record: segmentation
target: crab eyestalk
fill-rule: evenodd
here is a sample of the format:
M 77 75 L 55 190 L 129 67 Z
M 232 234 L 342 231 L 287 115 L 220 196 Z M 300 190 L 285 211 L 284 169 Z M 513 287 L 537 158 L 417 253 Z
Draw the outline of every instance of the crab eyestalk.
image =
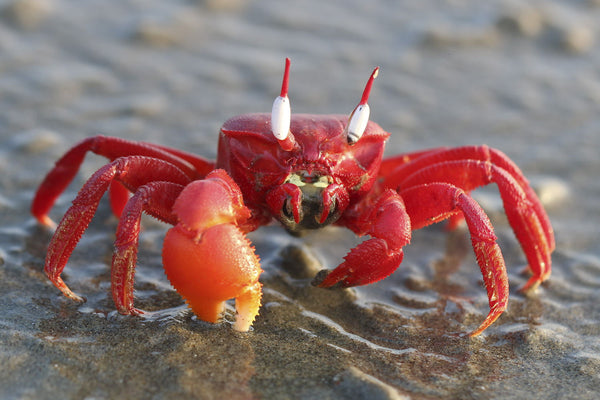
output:
M 373 71 L 365 87 L 361 100 L 350 115 L 348 124 L 345 131 L 346 131 L 347 138 L 349 143 L 353 144 L 357 142 L 363 134 L 369 121 L 370 111 L 369 105 L 367 104 L 368 100 L 374 80 L 378 76 L 379 67 L 376 67 Z
M 295 140 L 290 131 L 291 117 L 291 108 L 288 96 L 290 59 L 286 58 L 285 68 L 280 95 L 274 100 L 271 116 L 271 126 L 272 132 L 282 148 L 286 151 L 291 151 L 295 146 Z

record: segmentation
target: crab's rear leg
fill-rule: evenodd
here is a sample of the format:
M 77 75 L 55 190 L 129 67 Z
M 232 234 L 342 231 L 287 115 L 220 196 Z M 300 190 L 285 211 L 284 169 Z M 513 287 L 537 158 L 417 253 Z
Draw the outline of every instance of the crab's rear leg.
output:
M 500 193 L 508 220 L 525 254 L 532 272 L 532 276 L 524 286 L 522 290 L 537 286 L 548 278 L 551 272 L 551 254 L 554 244 L 553 233 L 547 220 L 547 216 L 534 193 L 530 190 L 525 190 L 517 180 L 506 170 L 488 161 L 468 160 L 459 160 L 438 163 L 423 169 L 411 175 L 402 182 L 401 187 L 406 188 L 420 184 L 438 182 L 446 182 L 468 191 L 492 183 L 496 183 Z
M 484 145 L 479 146 L 466 146 L 454 148 L 440 148 L 420 153 L 407 154 L 404 158 L 395 157 L 385 162 L 386 168 L 382 175 L 385 180 L 384 185 L 391 188 L 406 187 L 406 180 L 415 181 L 414 177 L 421 175 L 423 170 L 437 166 L 437 171 L 443 175 L 437 175 L 440 181 L 448 182 L 443 176 L 456 176 L 463 179 L 467 177 L 458 167 L 454 173 L 451 167 L 461 164 L 466 164 L 480 162 L 484 165 L 491 165 L 504 171 L 511 177 L 511 185 L 520 187 L 519 194 L 533 211 L 544 235 L 550 253 L 555 249 L 555 242 L 553 230 L 548 217 L 539 199 L 523 174 L 516 164 L 502 152 Z M 464 181 L 457 185 L 467 192 L 480 185 L 490 184 L 478 178 Z M 459 220 L 456 217 L 451 223 L 451 225 Z M 405 162 L 406 158 L 411 162 Z M 445 164 L 450 162 L 454 164 Z
M 442 154 L 450 150 L 446 147 L 434 148 L 406 153 L 386 158 L 382 162 L 379 171 L 379 175 L 386 187 L 396 189 L 403 178 L 407 176 L 407 171 L 414 172 L 413 165 L 421 165 L 415 160 L 425 160 L 431 158 L 431 155 Z M 448 218 L 448 222 L 445 228 L 449 231 L 456 229 L 464 220 L 463 215 L 459 212 Z
M 214 164 L 197 156 L 181 151 L 148 143 L 131 141 L 113 137 L 95 136 L 83 140 L 74 146 L 56 162 L 54 168 L 50 170 L 40 185 L 32 202 L 31 211 L 34 216 L 41 223 L 48 226 L 54 226 L 54 222 L 47 215 L 58 197 L 66 188 L 75 176 L 87 153 L 92 152 L 108 158 L 112 161 L 120 157 L 135 156 L 146 156 L 166 161 L 176 166 L 191 179 L 197 179 L 203 177 L 214 168 Z M 111 204 L 116 215 L 119 215 L 127 200 L 126 191 L 118 184 L 111 186 L 111 194 L 115 199 Z
M 175 202 L 173 209 L 179 223 L 167 232 L 163 248 L 163 264 L 168 278 L 177 291 L 183 296 L 194 312 L 201 319 L 212 323 L 217 322 L 224 308 L 226 300 L 235 298 L 237 314 L 234 329 L 241 331 L 247 331 L 258 313 L 262 294 L 259 276 L 262 271 L 259 264 L 259 260 L 245 235 L 246 222 L 251 216 L 250 210 L 245 206 L 239 188 L 224 170 L 216 170 L 207 175 L 206 179 L 195 181 L 186 187 Z
M 508 280 L 504 260 L 488 217 L 478 204 L 461 189 L 447 183 L 431 183 L 412 187 L 400 192 L 411 220 L 413 230 L 444 220 L 459 211 L 464 215 L 470 233 L 473 248 L 482 273 L 488 296 L 490 311 L 487 317 L 476 330 L 470 333 L 471 336 L 478 335 L 493 323 L 503 312 L 506 308 L 509 294 Z
M 443 151 L 447 149 L 446 147 L 439 147 L 400 154 L 390 157 L 388 157 L 382 160 L 379 171 L 379 176 L 384 179 L 388 180 L 395 177 L 397 173 L 396 171 L 407 164 L 425 156 Z M 388 185 L 388 187 L 395 188 L 395 187 Z
M 179 168 L 167 162 L 149 157 L 133 156 L 117 159 L 99 169 L 86 183 L 79 192 L 72 205 L 67 211 L 59 224 L 49 245 L 45 263 L 45 271 L 49 278 L 66 296 L 79 301 L 84 300 L 69 289 L 60 276 L 70 256 L 90 222 L 97 209 L 100 200 L 112 181 L 117 180 L 133 191 L 143 185 L 155 180 L 171 182 L 185 186 L 190 180 Z
M 409 243 L 411 235 L 410 222 L 401 198 L 395 191 L 388 189 L 371 203 L 369 199 L 358 205 L 346 215 L 342 223 L 360 236 L 367 234 L 372 238 L 360 244 L 351 250 L 345 257 L 345 261 L 324 277 L 322 272 L 312 283 L 320 287 L 349 287 L 369 284 L 385 278 L 395 271 L 403 259 L 402 247 Z

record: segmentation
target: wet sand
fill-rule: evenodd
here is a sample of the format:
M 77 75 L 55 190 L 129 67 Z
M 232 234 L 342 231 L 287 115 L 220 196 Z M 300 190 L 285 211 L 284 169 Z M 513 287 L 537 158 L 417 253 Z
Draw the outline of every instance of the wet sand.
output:
M 0 399 L 84 398 L 89 399 L 151 398 L 310 399 L 450 399 L 597 398 L 600 379 L 600 249 L 598 245 L 600 120 L 599 33 L 600 3 L 590 0 L 567 2 L 540 0 L 530 7 L 513 2 L 410 2 L 308 1 L 291 4 L 274 1 L 121 1 L 10 0 L 0 3 L 0 371 Z M 78 140 L 99 133 L 190 150 L 210 159 L 216 156 L 218 130 L 223 121 L 237 114 L 268 111 L 279 90 L 284 57 L 292 58 L 290 93 L 293 113 L 350 113 L 373 66 L 382 66 L 371 97 L 371 118 L 393 134 L 385 149 L 388 155 L 431 147 L 484 143 L 504 151 L 522 168 L 547 207 L 557 238 L 552 278 L 533 293 L 523 294 L 525 258 L 508 225 L 495 187 L 473 193 L 490 215 L 507 263 L 511 288 L 509 309 L 481 336 L 470 339 L 463 335 L 478 326 L 488 312 L 485 291 L 464 227 L 448 234 L 440 224 L 415 232 L 401 267 L 389 278 L 374 285 L 346 290 L 322 290 L 309 285 L 316 269 L 335 267 L 358 239 L 343 229 L 331 228 L 296 239 L 273 225 L 250 234 L 263 264 L 264 304 L 251 333 L 232 331 L 233 305 L 229 303 L 224 322 L 213 325 L 196 320 L 170 286 L 161 268 L 160 249 L 166 225 L 145 218 L 136 279 L 136 306 L 151 312 L 144 318 L 117 315 L 110 296 L 110 262 L 116 222 L 104 201 L 63 274 L 68 284 L 88 301 L 79 305 L 61 296 L 43 274 L 43 260 L 51 232 L 37 225 L 27 210 L 35 189 L 56 159 Z M 57 203 L 50 216 L 58 220 L 87 177 L 105 161 L 90 154 L 75 181 Z

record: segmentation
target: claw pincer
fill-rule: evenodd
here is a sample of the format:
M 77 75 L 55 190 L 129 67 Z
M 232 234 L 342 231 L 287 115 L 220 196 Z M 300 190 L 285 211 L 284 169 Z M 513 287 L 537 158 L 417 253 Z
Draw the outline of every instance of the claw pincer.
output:
M 261 297 L 261 285 L 258 281 L 261 271 L 259 260 L 240 226 L 250 217 L 250 210 L 243 205 L 241 193 L 237 186 L 223 170 L 215 170 L 203 180 L 193 182 L 184 189 L 175 202 L 173 211 L 178 220 L 178 224 L 167 232 L 163 247 L 163 263 L 168 279 L 200 319 L 213 323 L 217 321 L 224 309 L 225 301 L 235 297 L 237 315 L 234 329 L 241 331 L 247 331 L 258 313 Z

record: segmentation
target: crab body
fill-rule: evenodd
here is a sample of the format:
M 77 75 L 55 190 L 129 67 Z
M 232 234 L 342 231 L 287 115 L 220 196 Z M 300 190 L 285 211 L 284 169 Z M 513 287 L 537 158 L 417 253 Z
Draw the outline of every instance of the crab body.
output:
M 447 219 L 452 227 L 464 219 L 470 232 L 473 249 L 482 272 L 489 300 L 490 313 L 472 335 L 479 334 L 495 321 L 505 309 L 508 301 L 508 281 L 504 261 L 490 222 L 484 211 L 469 195 L 470 190 L 492 183 L 497 184 L 511 225 L 524 250 L 532 276 L 523 289 L 534 287 L 549 277 L 554 240 L 553 231 L 542 205 L 519 169 L 502 152 L 483 146 L 468 146 L 450 149 L 440 148 L 405 154 L 382 160 L 385 143 L 390 135 L 369 119 L 368 95 L 379 68 L 373 70 L 360 102 L 349 117 L 340 115 L 291 115 L 287 90 L 290 64 L 287 59 L 280 97 L 275 100 L 271 114 L 246 114 L 229 119 L 220 130 L 218 158 L 213 162 L 189 153 L 157 145 L 100 136 L 86 139 L 68 151 L 48 174 L 38 189 L 32 205 L 32 213 L 43 225 L 54 225 L 47 215 L 57 198 L 73 178 L 88 151 L 105 156 L 111 161 L 90 177 L 57 227 L 48 249 L 45 270 L 52 282 L 67 296 L 82 301 L 62 280 L 61 275 L 69 257 L 94 214 L 104 191 L 110 191 L 112 210 L 119 217 L 111 273 L 113 299 L 120 313 L 139 314 L 143 312 L 134 307 L 134 275 L 141 215 L 146 213 L 173 225 L 166 235 L 163 247 L 163 264 L 168 278 L 199 318 L 213 323 L 218 320 L 227 299 L 235 298 L 237 315 L 234 329 L 247 332 L 258 312 L 262 293 L 259 278 L 262 268 L 245 234 L 276 219 L 292 234 L 334 224 L 371 237 L 352 249 L 336 269 L 319 273 L 312 283 L 320 287 L 347 287 L 368 284 L 387 277 L 399 266 L 413 230 Z
M 362 198 L 372 187 L 376 179 L 386 140 L 390 136 L 372 121 L 368 126 L 361 141 L 351 146 L 343 135 L 348 116 L 334 115 L 294 115 L 291 119 L 290 131 L 295 139 L 295 146 L 289 151 L 284 151 L 270 131 L 270 114 L 249 114 L 233 118 L 225 123 L 221 129 L 218 156 L 216 167 L 225 169 L 239 186 L 243 194 L 245 204 L 252 210 L 256 223 L 261 225 L 275 217 L 291 232 L 296 233 L 304 229 L 315 229 L 336 222 L 348 206 Z M 299 201 L 296 211 L 292 201 Z M 325 196 L 332 200 L 324 201 Z

